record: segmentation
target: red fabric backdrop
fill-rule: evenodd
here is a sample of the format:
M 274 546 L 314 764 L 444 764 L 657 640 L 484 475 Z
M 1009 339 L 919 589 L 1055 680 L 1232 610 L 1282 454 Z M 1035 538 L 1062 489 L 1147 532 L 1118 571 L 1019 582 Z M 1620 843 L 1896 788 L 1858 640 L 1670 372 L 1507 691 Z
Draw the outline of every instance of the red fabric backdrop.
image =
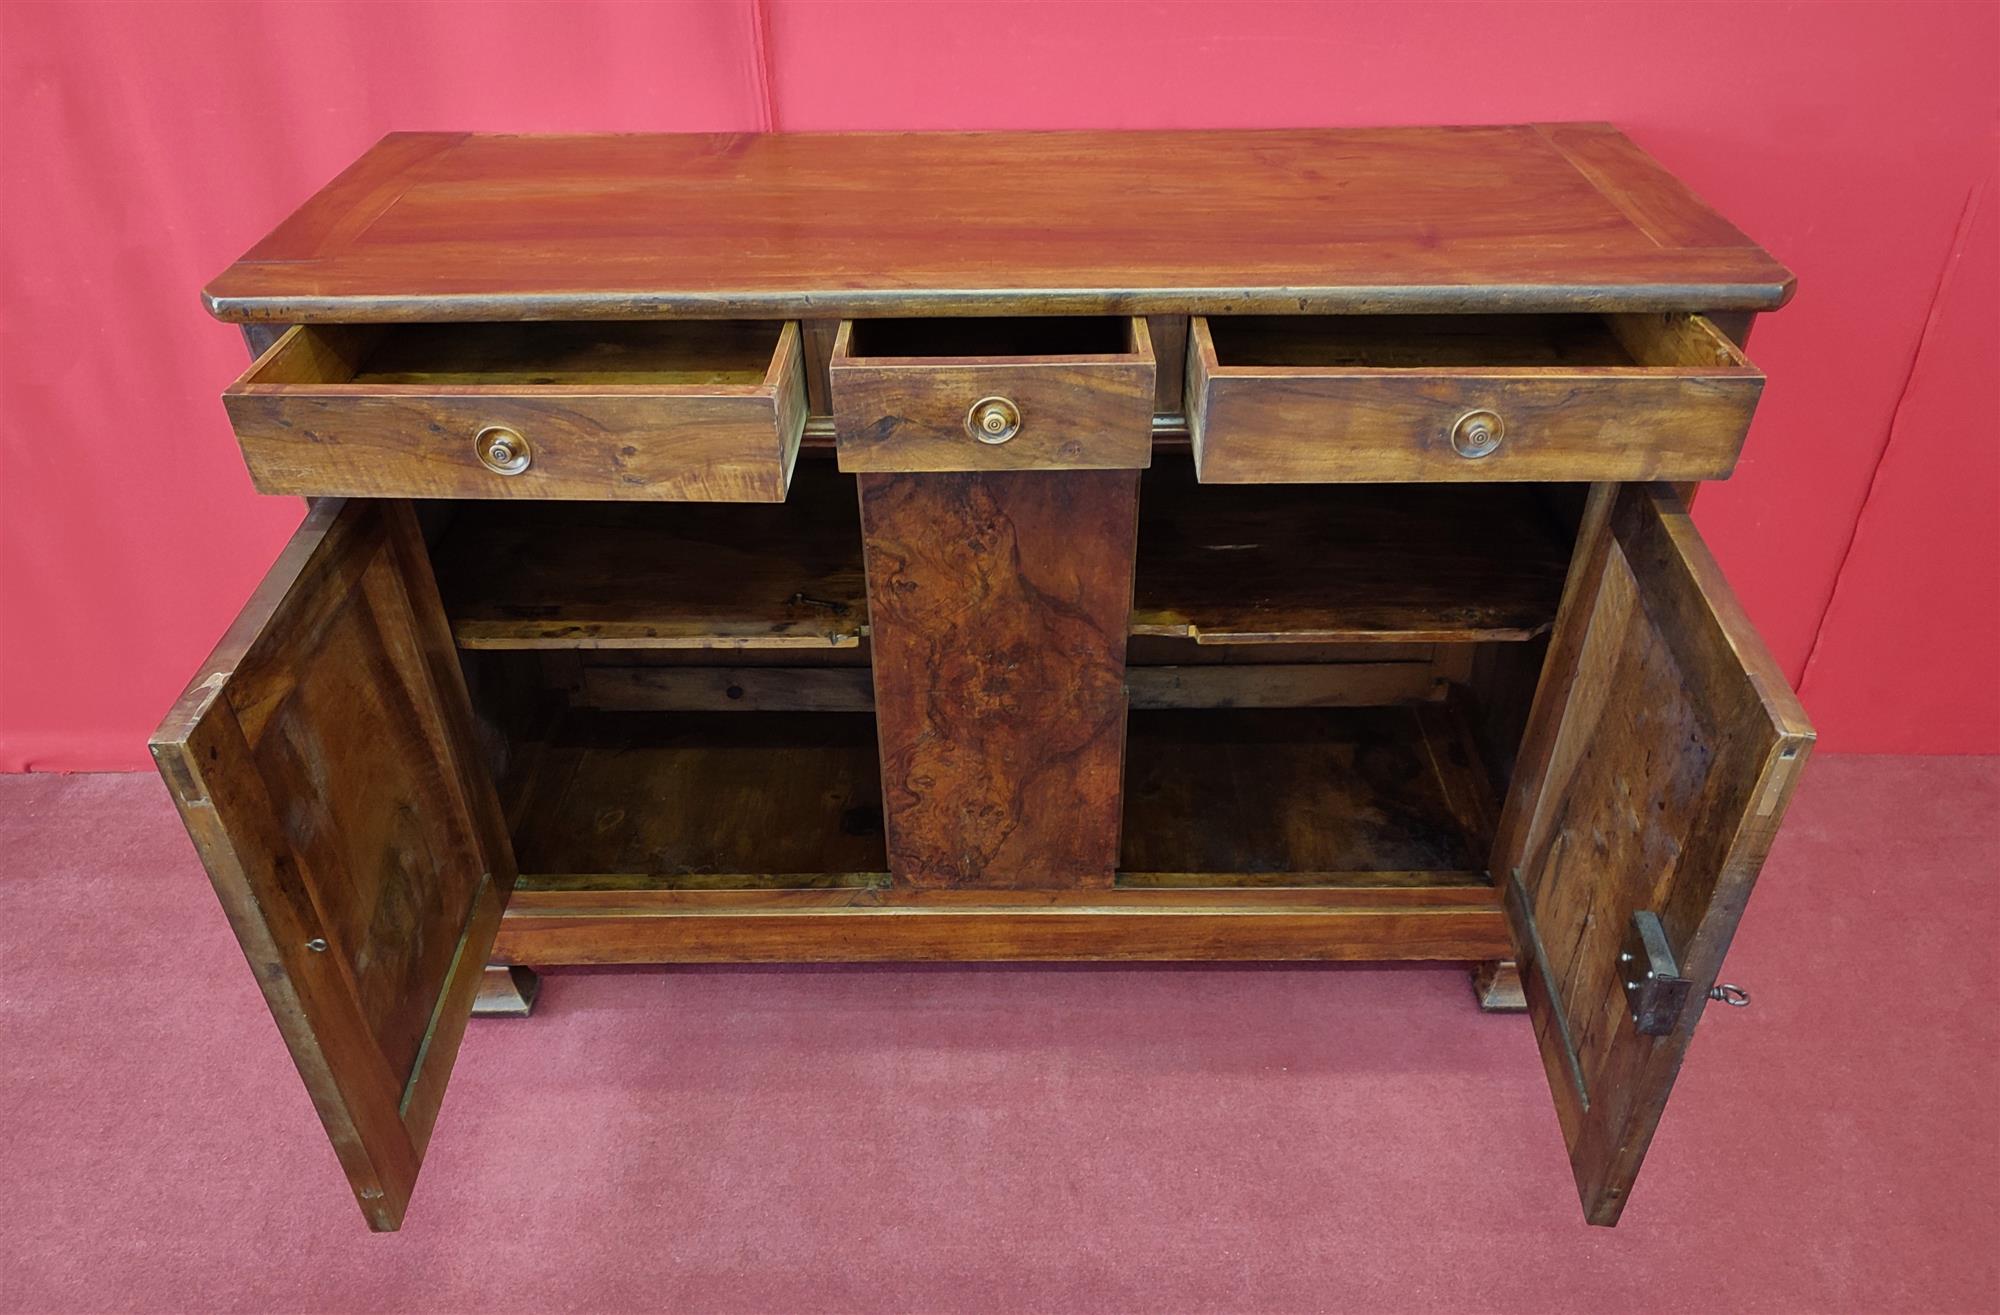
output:
M 1996 379 L 1995 146 L 2000 127 L 2000 9 L 1990 4 L 983 4 L 825 4 L 723 0 L 678 4 L 31 4 L 0 6 L 0 710 L 0 769 L 128 767 L 143 763 L 142 741 L 299 519 L 299 502 L 253 495 L 215 395 L 243 364 L 241 341 L 198 309 L 197 288 L 386 130 L 426 128 L 523 131 L 1331 125 L 1583 118 L 1614 120 L 1799 273 L 1797 300 L 1759 326 L 1751 351 L 1772 379 L 1737 477 L 1703 495 L 1697 518 L 1834 750 L 2000 752 L 2000 450 L 1991 431 Z

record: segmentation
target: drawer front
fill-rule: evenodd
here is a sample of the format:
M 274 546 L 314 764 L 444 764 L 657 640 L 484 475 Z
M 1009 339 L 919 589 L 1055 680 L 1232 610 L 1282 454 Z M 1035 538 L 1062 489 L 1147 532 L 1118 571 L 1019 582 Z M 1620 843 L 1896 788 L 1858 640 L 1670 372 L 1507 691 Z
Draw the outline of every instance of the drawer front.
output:
M 1150 462 L 1156 366 L 1144 319 L 1110 321 L 1113 338 L 1098 344 L 1078 339 L 1076 323 L 1058 320 L 989 322 L 991 330 L 965 329 L 948 321 L 906 323 L 893 331 L 885 325 L 844 321 L 836 336 L 829 367 L 840 469 L 863 472 L 920 472 L 1145 468 Z M 914 354 L 935 328 L 946 350 L 989 347 L 983 354 Z M 1104 347 L 1112 350 L 1037 351 L 1041 347 Z
M 1191 321 L 1185 405 L 1200 479 L 1213 483 L 1531 480 L 1536 481 L 1705 480 L 1731 472 L 1762 389 L 1763 377 L 1719 330 L 1699 315 L 1615 315 L 1611 316 L 1355 317 L 1324 321 Z
M 289 331 L 223 396 L 256 488 L 267 493 L 343 496 L 775 502 L 784 500 L 807 412 L 800 334 L 797 324 L 300 326 Z

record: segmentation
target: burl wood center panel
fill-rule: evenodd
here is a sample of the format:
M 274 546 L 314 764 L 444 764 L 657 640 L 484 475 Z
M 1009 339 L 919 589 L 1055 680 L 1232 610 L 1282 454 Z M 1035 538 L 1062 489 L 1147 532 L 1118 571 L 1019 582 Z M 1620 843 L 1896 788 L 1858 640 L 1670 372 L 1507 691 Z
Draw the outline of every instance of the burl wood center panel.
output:
M 920 887 L 1102 887 L 1111 885 L 1118 857 L 1125 697 L 1123 681 L 1137 526 L 1138 471 L 877 474 L 859 475 L 889 862 L 897 880 Z

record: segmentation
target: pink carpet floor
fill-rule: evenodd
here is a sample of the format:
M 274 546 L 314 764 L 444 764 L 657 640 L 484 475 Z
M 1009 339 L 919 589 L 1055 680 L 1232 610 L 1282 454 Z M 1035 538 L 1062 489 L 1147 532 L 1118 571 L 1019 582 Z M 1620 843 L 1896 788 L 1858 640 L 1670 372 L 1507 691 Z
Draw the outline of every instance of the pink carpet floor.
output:
M 1988 1311 L 2000 1302 L 2000 760 L 1822 758 L 1812 766 L 1727 965 L 1757 996 L 1749 1011 L 1711 1010 L 1621 1227 L 1584 1227 L 1526 1021 L 1476 1013 L 1461 970 L 1322 966 L 745 968 L 549 973 L 537 1016 L 472 1024 L 405 1231 L 368 1235 L 163 790 L 150 776 L 0 777 L 0 1191 L 0 1308 L 10 1311 L 1580 1311 Z

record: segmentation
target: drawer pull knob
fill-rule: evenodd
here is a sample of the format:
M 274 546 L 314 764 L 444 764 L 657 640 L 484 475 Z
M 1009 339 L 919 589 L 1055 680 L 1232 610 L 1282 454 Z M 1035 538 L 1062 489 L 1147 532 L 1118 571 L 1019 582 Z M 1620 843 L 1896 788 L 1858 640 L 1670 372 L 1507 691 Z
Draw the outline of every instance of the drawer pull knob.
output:
M 994 396 L 983 398 L 973 404 L 967 415 L 966 428 L 969 434 L 978 441 L 990 445 L 1006 443 L 1019 432 L 1021 420 L 1018 408 L 1007 398 Z
M 1451 434 L 1452 446 L 1464 458 L 1480 458 L 1488 455 L 1499 447 L 1504 436 L 1504 421 L 1495 411 L 1479 409 L 1467 413 L 1456 422 Z
M 492 426 L 480 430 L 475 439 L 475 451 L 482 464 L 496 473 L 504 475 L 517 475 L 527 470 L 532 458 L 528 443 L 522 435 L 513 429 L 501 426 Z

